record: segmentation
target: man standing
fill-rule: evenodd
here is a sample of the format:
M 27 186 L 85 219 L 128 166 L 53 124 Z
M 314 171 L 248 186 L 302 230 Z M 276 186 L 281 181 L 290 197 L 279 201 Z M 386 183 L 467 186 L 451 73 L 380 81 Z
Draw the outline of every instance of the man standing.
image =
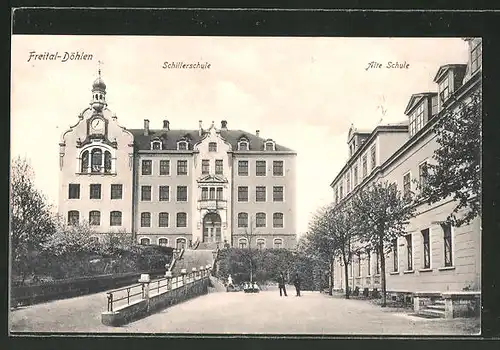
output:
M 279 287 L 280 297 L 282 296 L 282 291 L 284 292 L 284 296 L 287 297 L 287 294 L 285 284 L 285 277 L 283 272 L 280 272 L 280 274 L 278 278 L 278 283 Z
M 299 276 L 298 273 L 296 273 L 294 278 L 293 283 L 295 287 L 296 291 L 296 296 L 300 297 L 300 291 L 301 281 Z

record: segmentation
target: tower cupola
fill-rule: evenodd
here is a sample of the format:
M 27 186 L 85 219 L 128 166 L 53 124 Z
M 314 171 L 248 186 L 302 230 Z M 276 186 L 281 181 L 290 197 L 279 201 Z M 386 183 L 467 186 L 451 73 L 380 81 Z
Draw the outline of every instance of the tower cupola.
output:
M 102 111 L 103 107 L 107 105 L 105 97 L 106 93 L 106 85 L 101 77 L 101 70 L 99 66 L 98 73 L 98 77 L 94 82 L 92 85 L 92 100 L 91 105 L 93 109 L 97 111 Z

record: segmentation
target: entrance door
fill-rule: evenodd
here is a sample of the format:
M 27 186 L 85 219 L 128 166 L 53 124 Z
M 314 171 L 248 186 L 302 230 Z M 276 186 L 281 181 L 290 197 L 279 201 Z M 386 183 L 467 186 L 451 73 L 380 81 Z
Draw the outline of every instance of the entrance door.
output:
M 221 219 L 219 214 L 215 213 L 209 213 L 204 216 L 203 222 L 203 242 L 221 242 Z

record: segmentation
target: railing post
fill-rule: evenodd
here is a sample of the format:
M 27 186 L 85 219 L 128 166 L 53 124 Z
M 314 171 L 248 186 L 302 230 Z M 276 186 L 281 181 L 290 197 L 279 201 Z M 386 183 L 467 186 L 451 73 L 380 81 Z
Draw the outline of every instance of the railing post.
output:
M 137 281 L 142 284 L 143 292 L 143 300 L 144 298 L 147 302 L 147 308 L 149 311 L 149 293 L 150 275 L 148 274 L 141 274 L 141 278 Z
M 200 279 L 204 279 L 203 278 L 205 275 L 205 268 L 204 266 L 200 266 Z
M 172 290 L 172 273 L 171 271 L 167 271 L 165 275 L 165 276 L 167 279 L 167 289 L 168 291 Z
M 113 293 L 109 293 L 107 296 L 108 300 L 108 309 L 107 307 L 108 312 L 112 312 L 113 310 Z
M 193 283 L 197 278 L 197 271 L 196 267 L 193 267 L 192 270 L 192 277 Z
M 182 269 L 181 271 L 182 279 L 182 284 L 183 286 L 186 285 L 186 276 L 187 272 L 186 269 Z

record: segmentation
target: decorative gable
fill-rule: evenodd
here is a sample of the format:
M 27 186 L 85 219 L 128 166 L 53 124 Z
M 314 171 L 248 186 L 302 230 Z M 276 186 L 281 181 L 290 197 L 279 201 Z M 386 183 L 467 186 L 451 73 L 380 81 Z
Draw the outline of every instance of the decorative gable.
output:
M 212 175 L 208 175 L 204 176 L 197 180 L 198 183 L 203 184 L 222 183 L 226 183 L 229 181 L 225 177 L 221 175 L 217 175 L 211 174 Z

